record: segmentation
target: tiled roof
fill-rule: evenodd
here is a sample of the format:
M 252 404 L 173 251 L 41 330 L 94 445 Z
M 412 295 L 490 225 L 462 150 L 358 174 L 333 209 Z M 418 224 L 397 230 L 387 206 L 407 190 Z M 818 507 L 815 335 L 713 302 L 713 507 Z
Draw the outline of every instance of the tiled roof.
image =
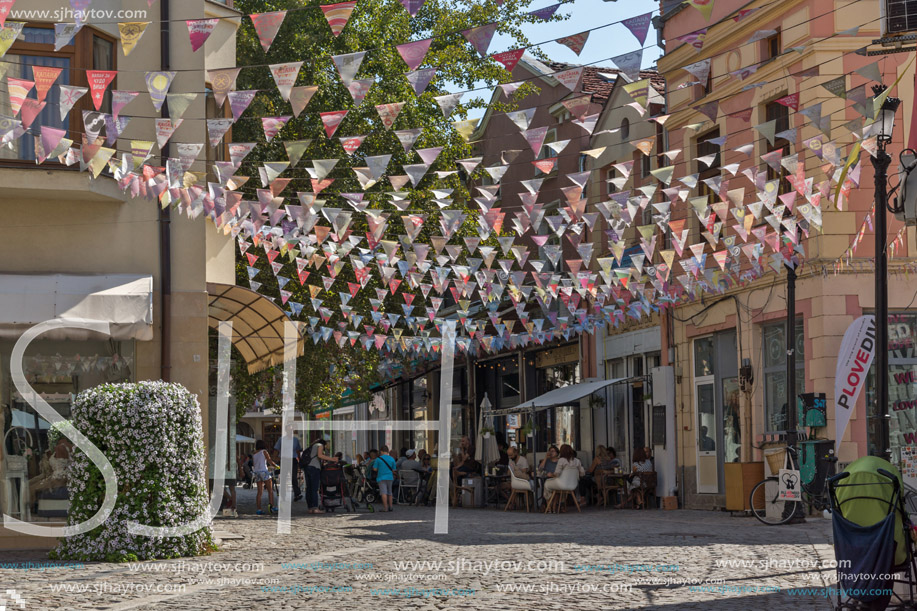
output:
M 584 68 L 581 90 L 586 93 L 591 93 L 595 103 L 604 103 L 611 94 L 615 81 L 604 78 L 601 74 L 621 74 L 619 69 L 607 67 L 588 66 Z M 665 93 L 665 79 L 655 70 L 641 70 L 640 79 L 649 79 L 654 88 L 661 93 Z M 547 64 L 553 71 L 561 71 L 577 67 L 576 65 L 559 62 L 551 62 Z

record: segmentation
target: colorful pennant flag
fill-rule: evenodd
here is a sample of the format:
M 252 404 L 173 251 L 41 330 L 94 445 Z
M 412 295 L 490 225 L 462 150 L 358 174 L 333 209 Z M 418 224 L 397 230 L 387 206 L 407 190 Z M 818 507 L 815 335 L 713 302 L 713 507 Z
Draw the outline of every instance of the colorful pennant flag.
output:
M 272 75 L 282 97 L 285 101 L 289 101 L 292 89 L 298 77 L 301 67 L 304 62 L 295 62 L 280 64 L 274 64 L 269 66 Z
M 254 14 L 250 15 L 257 34 L 265 53 L 268 52 L 285 18 L 286 11 L 277 11 L 268 13 Z
M 32 65 L 33 78 L 38 101 L 40 102 L 44 100 L 48 92 L 54 84 L 62 71 L 62 68 L 58 68 L 49 66 L 40 66 Z
M 626 19 L 622 23 L 635 37 L 641 46 L 644 45 L 652 20 L 652 12 Z
M 124 22 L 118 24 L 122 49 L 124 56 L 128 56 L 133 50 L 142 36 L 150 22 Z
M 498 23 L 492 23 L 463 31 L 462 34 L 482 57 L 486 57 L 490 44 L 498 26 Z
M 219 22 L 219 18 L 204 19 L 187 20 L 186 23 L 189 33 L 190 43 L 192 48 L 192 52 L 198 51 L 205 43 Z
M 432 42 L 432 39 L 425 39 L 408 43 L 397 45 L 396 48 L 399 54 L 408 66 L 409 70 L 416 70 L 423 61 L 427 53 Z
M 60 95 L 60 111 L 61 121 L 64 121 L 67 115 L 79 99 L 89 91 L 88 87 L 83 87 L 64 85 L 59 85 Z
M 588 39 L 590 32 L 586 31 L 571 36 L 563 37 L 556 39 L 557 42 L 566 46 L 574 52 L 578 56 L 580 55 Z
M 511 73 L 522 57 L 525 51 L 524 47 L 519 49 L 498 53 L 492 56 L 493 59 L 503 65 L 506 70 Z
M 90 70 L 86 71 L 91 96 L 95 109 L 100 110 L 104 97 L 106 91 L 108 87 L 117 75 L 117 71 Z
M 319 113 L 327 136 L 330 139 L 334 134 L 349 111 L 344 110 L 340 111 L 323 112 Z
M 174 71 L 155 71 L 153 72 L 147 72 L 145 78 L 146 82 L 152 102 L 156 111 L 160 111 L 165 100 L 169 89 L 177 73 Z
M 322 5 L 321 9 L 331 29 L 333 36 L 338 37 L 346 25 L 356 5 L 356 1 L 351 1 L 327 5 Z

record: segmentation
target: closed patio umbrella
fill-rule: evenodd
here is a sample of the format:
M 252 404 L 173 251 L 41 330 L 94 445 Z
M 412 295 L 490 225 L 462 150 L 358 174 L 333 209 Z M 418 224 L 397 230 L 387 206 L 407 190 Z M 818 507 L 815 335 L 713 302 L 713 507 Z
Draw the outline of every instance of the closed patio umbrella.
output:
M 480 407 L 477 440 L 475 451 L 475 460 L 485 466 L 496 461 L 501 457 L 497 445 L 496 437 L 492 434 L 487 437 L 483 436 L 484 420 L 483 413 L 490 410 L 492 405 L 486 393 Z M 492 417 L 487 418 L 487 425 L 492 429 Z

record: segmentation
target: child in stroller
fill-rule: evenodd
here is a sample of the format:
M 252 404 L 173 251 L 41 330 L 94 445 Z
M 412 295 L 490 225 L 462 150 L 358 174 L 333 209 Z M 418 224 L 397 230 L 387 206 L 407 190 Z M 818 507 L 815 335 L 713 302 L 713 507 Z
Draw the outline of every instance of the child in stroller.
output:
M 359 507 L 359 505 L 365 503 L 368 511 L 374 512 L 373 503 L 381 499 L 379 488 L 375 481 L 370 477 L 367 465 L 372 463 L 365 463 L 353 466 L 355 477 L 355 484 L 352 499 L 354 507 Z

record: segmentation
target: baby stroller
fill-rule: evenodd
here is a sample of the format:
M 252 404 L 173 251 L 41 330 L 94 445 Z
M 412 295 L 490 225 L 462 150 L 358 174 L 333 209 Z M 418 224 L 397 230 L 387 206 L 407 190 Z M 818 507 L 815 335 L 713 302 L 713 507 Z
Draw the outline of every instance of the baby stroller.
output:
M 367 467 L 364 465 L 354 466 L 356 478 L 356 483 L 352 499 L 355 509 L 361 504 L 365 504 L 368 512 L 374 512 L 373 504 L 381 497 L 377 484 L 367 476 Z
M 903 498 L 903 488 L 899 471 L 887 461 L 877 457 L 864 457 L 850 464 L 846 470 L 828 480 L 829 492 L 832 507 L 834 543 L 838 574 L 837 594 L 832 601 L 835 609 L 852 610 L 914 609 L 917 590 L 917 565 L 914 554 L 914 532 Z M 882 578 L 891 575 L 892 579 Z
M 334 512 L 336 508 L 343 507 L 348 510 L 348 505 L 345 504 L 345 498 L 349 498 L 342 465 L 338 462 L 325 462 L 321 468 L 320 482 L 321 502 L 326 512 Z

